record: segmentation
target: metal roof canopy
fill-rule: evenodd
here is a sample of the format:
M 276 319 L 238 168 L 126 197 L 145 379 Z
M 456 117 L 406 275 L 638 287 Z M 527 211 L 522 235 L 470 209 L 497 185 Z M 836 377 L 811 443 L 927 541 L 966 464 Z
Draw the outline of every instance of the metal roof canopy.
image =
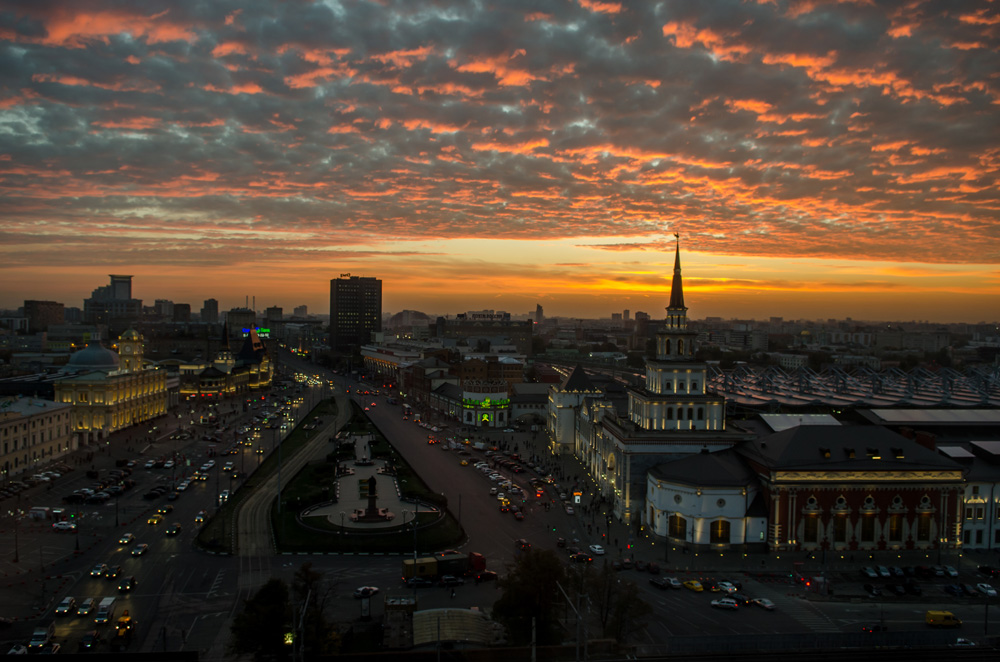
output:
M 953 459 L 962 458 L 973 458 L 976 456 L 967 449 L 960 446 L 938 446 L 937 450 L 943 454 Z
M 869 412 L 883 424 L 915 424 L 938 425 L 1000 425 L 1000 409 L 870 409 Z
M 994 457 L 1000 457 L 1000 441 L 972 441 L 971 444 L 977 448 Z
M 761 414 L 761 418 L 768 427 L 775 432 L 779 432 L 794 427 L 807 425 L 812 426 L 820 425 L 825 426 L 838 426 L 842 424 L 830 414 Z

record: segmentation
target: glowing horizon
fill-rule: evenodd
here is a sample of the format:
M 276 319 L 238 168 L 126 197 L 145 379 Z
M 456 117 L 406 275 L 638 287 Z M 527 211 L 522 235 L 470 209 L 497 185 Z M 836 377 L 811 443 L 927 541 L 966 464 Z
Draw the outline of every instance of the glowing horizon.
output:
M 528 14 L 513 7 L 431 3 L 215 2 L 196 0 L 137 6 L 97 0 L 92 3 L 23 3 L 0 14 L 0 157 L 0 308 L 17 308 L 26 299 L 54 300 L 76 307 L 112 273 L 133 273 L 136 298 L 190 303 L 194 312 L 210 297 L 227 310 L 255 296 L 259 307 L 307 305 L 316 314 L 328 313 L 329 280 L 345 273 L 382 278 L 384 309 L 448 314 L 489 307 L 521 315 L 541 304 L 549 316 L 600 318 L 627 309 L 661 317 L 669 293 L 674 231 L 680 232 L 685 285 L 691 317 L 994 322 L 1000 317 L 1000 116 L 1000 23 L 989 0 L 944 6 L 810 0 L 662 4 L 542 0 Z

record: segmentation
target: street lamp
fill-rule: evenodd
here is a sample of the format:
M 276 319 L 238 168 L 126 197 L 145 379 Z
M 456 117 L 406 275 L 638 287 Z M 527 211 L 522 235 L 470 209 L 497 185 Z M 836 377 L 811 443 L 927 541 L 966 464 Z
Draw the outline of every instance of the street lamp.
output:
M 345 512 L 344 511 L 340 511 L 341 523 L 341 530 L 340 532 L 342 536 L 344 533 Z

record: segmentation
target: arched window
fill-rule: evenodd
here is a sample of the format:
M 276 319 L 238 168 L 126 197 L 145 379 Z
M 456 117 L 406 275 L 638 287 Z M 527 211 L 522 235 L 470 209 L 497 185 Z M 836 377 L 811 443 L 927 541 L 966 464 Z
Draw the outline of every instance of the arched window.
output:
M 689 407 L 687 411 L 687 416 L 688 420 L 693 420 L 693 408 Z
M 671 340 L 668 338 L 665 342 L 665 353 L 670 355 L 671 351 Z
M 710 542 L 714 544 L 726 544 L 730 543 L 730 523 L 726 520 L 720 520 L 713 521 L 710 528 Z
M 699 407 L 697 410 L 697 419 L 700 420 L 704 420 L 704 411 L 703 407 Z
M 669 517 L 669 538 L 686 539 L 687 523 L 685 518 L 677 514 L 674 514 Z
M 679 339 L 677 343 L 677 353 L 683 356 L 684 352 L 684 343 L 683 339 Z
M 673 420 L 673 408 L 668 407 L 667 410 L 667 420 Z
M 678 413 L 678 420 L 683 420 L 683 417 L 684 411 L 682 407 L 679 407 L 677 411 Z

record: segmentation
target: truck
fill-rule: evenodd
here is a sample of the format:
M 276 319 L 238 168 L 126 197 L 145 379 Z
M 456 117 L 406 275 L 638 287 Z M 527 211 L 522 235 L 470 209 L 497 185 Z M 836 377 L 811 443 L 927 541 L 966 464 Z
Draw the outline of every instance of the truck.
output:
M 116 605 L 116 599 L 113 597 L 104 597 L 100 602 L 95 617 L 94 622 L 100 625 L 110 622 L 114 618 Z
M 414 559 L 405 559 L 402 564 L 402 578 L 406 580 L 412 577 L 418 577 L 437 578 L 443 575 L 466 576 L 475 575 L 486 569 L 485 557 L 481 553 L 469 552 L 468 554 L 458 553 L 442 553 L 431 556 Z
M 945 627 L 956 628 L 961 627 L 962 621 L 956 617 L 951 611 L 937 610 L 928 610 L 925 615 L 925 621 L 928 626 L 935 627 Z

